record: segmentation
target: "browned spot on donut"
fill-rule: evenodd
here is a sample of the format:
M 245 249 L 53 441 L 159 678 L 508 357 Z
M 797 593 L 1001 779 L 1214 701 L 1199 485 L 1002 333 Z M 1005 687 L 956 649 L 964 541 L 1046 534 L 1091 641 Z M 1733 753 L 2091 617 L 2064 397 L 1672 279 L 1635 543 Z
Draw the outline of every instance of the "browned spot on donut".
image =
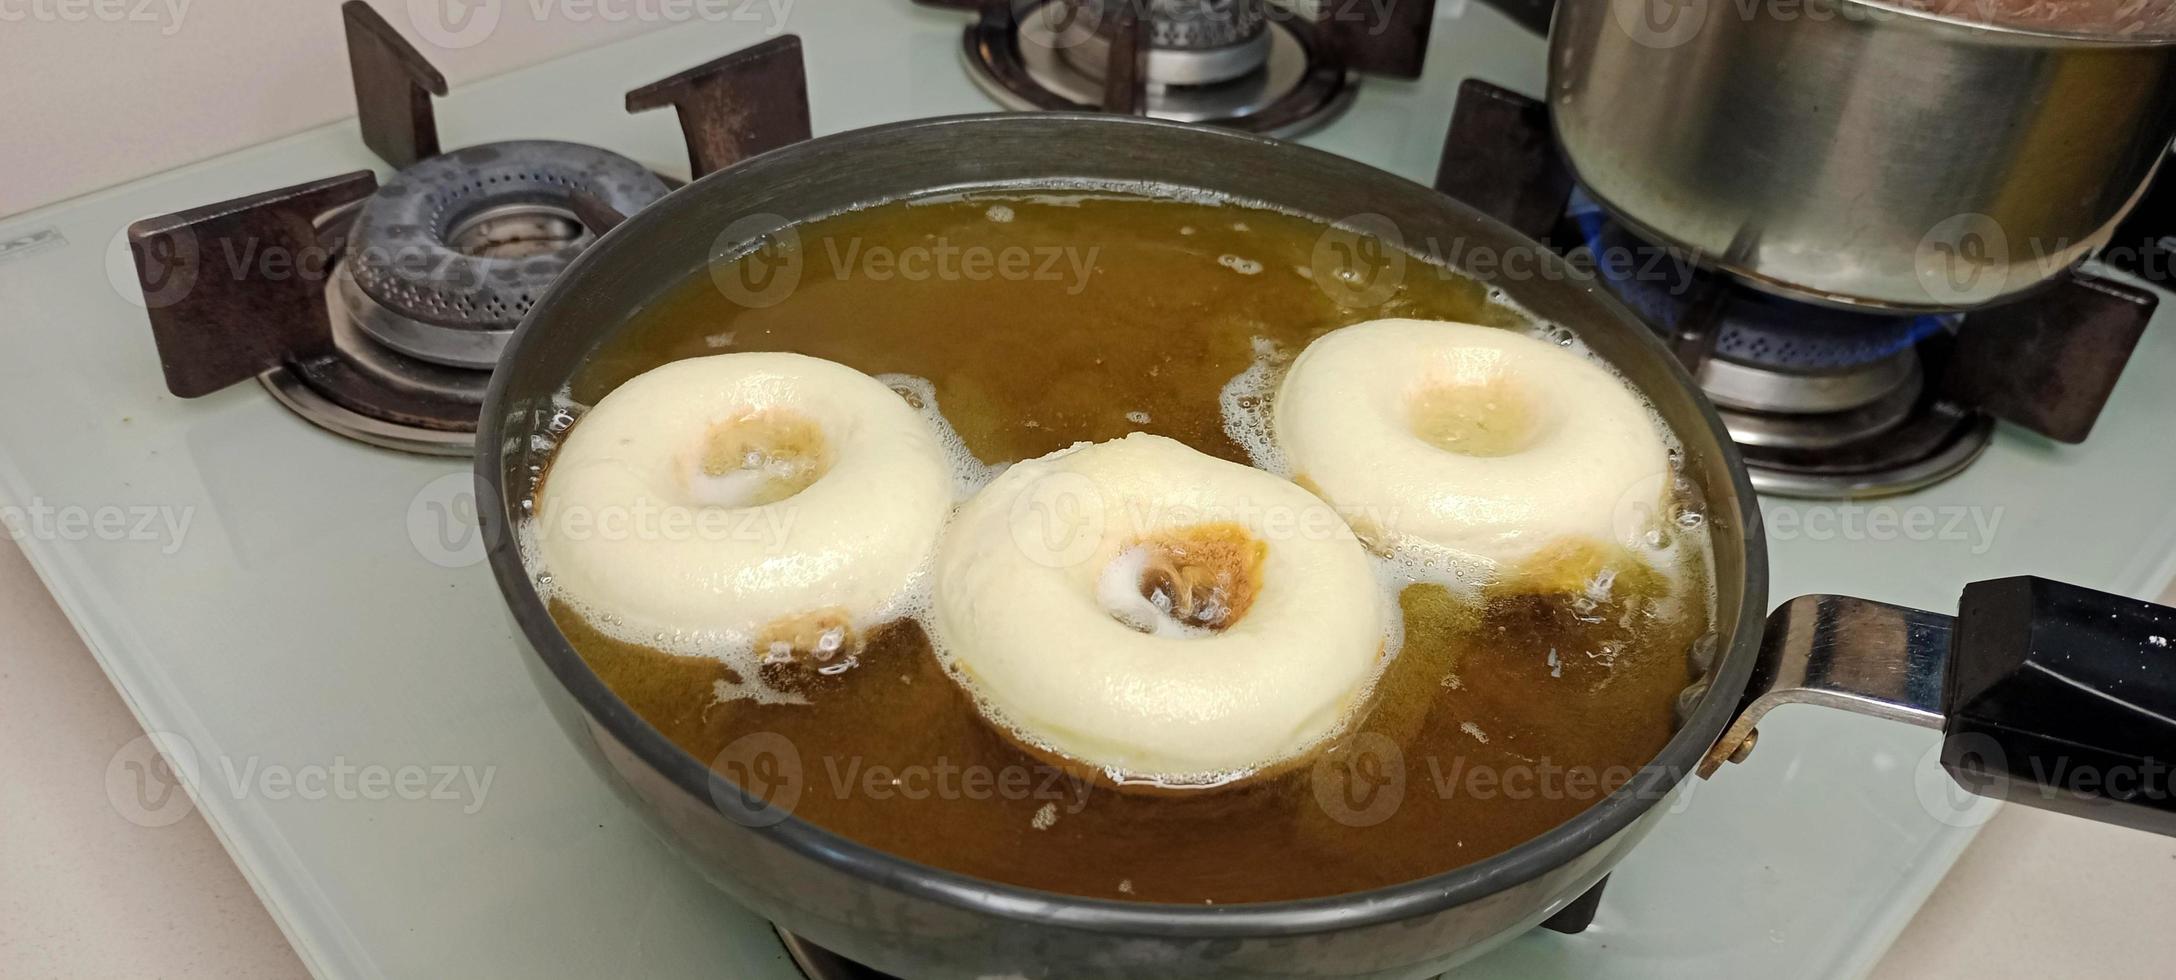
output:
M 1241 620 L 1258 596 L 1262 586 L 1261 569 L 1268 547 L 1237 523 L 1219 522 L 1166 531 L 1141 539 L 1133 545 L 1148 551 L 1140 585 L 1143 596 L 1185 625 L 1221 631 Z
M 764 681 L 780 690 L 804 693 L 853 667 L 865 641 L 853 625 L 844 609 L 828 608 L 774 621 L 761 629 L 756 638 L 756 650 L 762 656 L 761 675 Z
M 797 413 L 778 409 L 758 409 L 712 425 L 705 438 L 697 468 L 707 477 L 723 477 L 742 471 L 758 476 L 752 493 L 741 506 L 760 506 L 790 497 L 816 482 L 831 466 L 830 449 L 822 430 L 815 422 Z

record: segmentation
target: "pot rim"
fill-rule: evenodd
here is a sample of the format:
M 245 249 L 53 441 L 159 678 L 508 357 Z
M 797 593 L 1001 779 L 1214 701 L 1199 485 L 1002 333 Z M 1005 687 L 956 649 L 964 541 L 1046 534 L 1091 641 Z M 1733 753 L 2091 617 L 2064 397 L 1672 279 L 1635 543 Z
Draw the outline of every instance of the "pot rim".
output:
M 1098 933 L 1199 938 L 1236 938 L 1305 935 L 1401 921 L 1485 898 L 1570 862 L 1630 827 L 1692 774 L 1732 718 L 1751 675 L 1764 624 L 1768 574 L 1761 514 L 1742 459 L 1711 404 L 1659 338 L 1596 283 L 1563 265 L 1562 277 L 1541 287 L 1581 289 L 1604 306 L 1619 330 L 1631 330 L 1648 358 L 1660 359 L 1674 381 L 1690 393 L 1705 427 L 1695 450 L 1717 452 L 1729 477 L 1729 487 L 1708 487 L 1711 520 L 1726 503 L 1741 524 L 1744 572 L 1738 608 L 1716 614 L 1735 614 L 1735 630 L 1719 643 L 1708 692 L 1660 752 L 1623 786 L 1555 828 L 1495 856 L 1438 874 L 1373 890 L 1307 899 L 1212 906 L 1135 902 L 1076 896 L 976 878 L 876 849 L 792 815 L 769 827 L 745 827 L 772 843 L 861 879 L 913 896 L 992 916 Z M 494 373 L 481 416 L 474 467 L 489 566 L 529 646 L 590 717 L 637 758 L 715 812 L 711 787 L 724 777 L 672 742 L 612 692 L 579 656 L 551 618 L 523 563 L 501 474 L 506 450 L 508 370 Z M 1204 144 L 1248 145 L 1321 158 L 1364 179 L 1399 183 L 1437 192 L 1359 161 L 1269 137 L 1145 118 L 1091 113 L 997 113 L 924 118 L 844 131 L 779 148 L 708 175 L 638 212 L 584 251 L 559 281 L 568 281 L 600 255 L 670 219 L 675 201 L 737 179 L 756 161 L 782 163 L 915 129 L 999 126 L 1148 127 L 1164 129 Z M 539 299 L 505 348 L 505 360 L 518 359 L 533 340 L 532 325 L 564 302 L 555 288 Z M 1537 250 L 1549 264 L 1565 262 L 1555 253 L 1460 202 L 1448 201 L 1486 231 Z
M 1950 13 L 1913 6 L 1906 0 L 1829 0 L 1838 9 L 1858 8 L 1869 12 L 1861 18 L 1877 23 L 1893 19 L 1956 32 L 1961 39 L 1995 42 L 2027 43 L 2058 47 L 2151 49 L 2176 45 L 2176 26 L 2152 31 L 2144 30 L 2130 34 L 2113 33 L 2104 29 L 2014 24 L 1976 19 L 1966 14 Z

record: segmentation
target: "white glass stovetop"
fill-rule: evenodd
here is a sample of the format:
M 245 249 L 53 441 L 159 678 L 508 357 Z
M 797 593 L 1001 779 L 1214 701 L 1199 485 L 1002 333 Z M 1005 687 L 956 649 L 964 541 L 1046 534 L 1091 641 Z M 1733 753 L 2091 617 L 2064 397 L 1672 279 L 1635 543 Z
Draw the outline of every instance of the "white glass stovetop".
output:
M 489 573 L 439 508 L 467 490 L 466 466 L 366 449 L 309 427 L 250 384 L 190 402 L 167 395 L 121 237 L 129 221 L 380 163 L 345 122 L 7 220 L 0 241 L 37 240 L 0 256 L 0 500 L 13 505 L 189 519 L 185 535 L 33 533 L 21 543 L 143 725 L 194 765 L 196 802 L 311 969 L 321 977 L 636 975 L 765 979 L 795 976 L 768 928 L 677 861 L 580 760 L 532 690 Z M 1985 806 L 1950 807 L 1928 732 L 1799 708 L 1774 715 L 1753 758 L 1703 785 L 1616 871 L 1594 928 L 1576 938 L 1533 932 L 1459 971 L 1459 978 L 1761 976 L 1770 980 L 1857 975 L 1869 968 L 1953 861 Z M 1853 509 L 1770 501 L 1771 524 L 1800 519 L 1771 545 L 1775 597 L 1831 590 L 1949 611 L 1965 581 L 2030 572 L 2133 595 L 2157 594 L 2176 554 L 2176 462 L 2164 430 L 2176 413 L 2176 330 L 2165 313 L 2151 328 L 2091 443 L 2066 448 L 2008 430 L 1963 477 L 1907 497 Z M 623 91 L 762 38 L 750 25 L 691 23 L 458 89 L 438 106 L 446 146 L 534 136 L 596 143 L 681 174 L 685 156 L 672 113 L 623 114 Z M 818 134 L 905 118 L 993 109 L 965 77 L 957 51 L 963 17 L 894 1 L 796 4 L 786 26 L 804 37 Z M 1459 79 L 1473 75 L 1531 93 L 1542 83 L 1543 45 L 1490 11 L 1445 0 L 1422 82 L 1366 81 L 1351 112 L 1305 141 L 1424 182 L 1432 176 Z M 354 793 L 321 800 L 228 776 L 263 769 L 450 767 L 492 776 L 487 791 L 434 800 Z M 1898 527 L 1918 525 L 1928 540 L 1900 540 Z

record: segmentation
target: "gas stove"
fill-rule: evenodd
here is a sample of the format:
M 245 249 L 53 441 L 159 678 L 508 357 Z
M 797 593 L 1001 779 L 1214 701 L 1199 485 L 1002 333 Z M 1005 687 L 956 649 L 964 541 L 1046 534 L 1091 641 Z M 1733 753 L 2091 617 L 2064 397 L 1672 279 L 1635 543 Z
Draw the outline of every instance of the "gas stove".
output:
M 354 393 L 309 373 L 322 357 L 364 374 L 373 358 L 419 370 L 474 371 L 461 352 L 413 342 L 394 327 L 339 322 L 368 310 L 335 272 L 235 295 L 239 315 L 168 323 L 226 351 L 178 400 L 172 336 L 147 337 L 144 320 L 191 308 L 145 292 L 138 256 L 193 226 L 199 262 L 230 261 L 223 236 L 240 227 L 341 268 L 367 199 L 424 166 L 468 151 L 541 138 L 605 149 L 669 184 L 734 160 L 794 115 L 792 98 L 755 97 L 735 58 L 805 66 L 802 136 L 916 117 L 1000 109 L 961 65 L 963 15 L 899 2 L 801 4 L 790 22 L 799 44 L 730 22 L 679 26 L 424 99 L 444 86 L 402 56 L 397 71 L 356 70 L 399 96 L 358 99 L 362 125 L 349 121 L 13 218 L 0 227 L 0 268 L 11 357 L 0 361 L 0 500 L 18 506 L 163 507 L 194 518 L 175 548 L 121 538 L 29 536 L 21 544 L 144 725 L 185 773 L 199 808 L 315 974 L 325 977 L 613 973 L 773 980 L 856 975 L 781 937 L 682 863 L 580 759 L 537 697 L 481 556 L 468 469 L 456 460 L 359 444 L 245 383 L 271 372 L 352 412 Z M 1964 846 L 1987 808 L 1950 805 L 1930 734 L 1848 716 L 1784 710 L 1764 721 L 1758 753 L 1689 793 L 1613 877 L 1583 930 L 1513 936 L 1456 977 L 1851 976 L 1868 969 Z M 2155 594 L 2176 570 L 2176 462 L 2163 445 L 2176 391 L 2151 379 L 2176 369 L 2176 334 L 2163 317 L 2141 337 L 2088 442 L 2064 446 L 2003 424 L 1955 477 L 1871 506 L 1767 501 L 1774 597 L 1827 590 L 1940 609 L 1965 581 L 2029 570 L 2123 593 Z M 1417 82 L 1363 81 L 1304 141 L 1424 183 L 1472 153 L 1443 155 L 1462 79 L 1488 78 L 1518 92 L 1541 90 L 1543 45 L 1494 11 L 1450 2 L 1437 9 Z M 1869 326 L 1852 341 L 1770 331 L 1748 312 L 1701 336 L 1734 362 L 1853 361 L 1852 398 L 1886 388 L 1973 335 L 1955 326 Z M 458 253 L 518 261 L 559 252 L 610 226 L 616 207 L 556 193 L 467 211 L 439 232 Z M 482 800 L 310 799 L 232 784 L 230 773 L 344 764 L 388 767 L 452 765 L 495 774 Z M 443 315 L 459 298 L 399 297 L 397 279 L 368 297 L 451 338 L 497 332 L 491 301 L 470 293 L 471 321 Z M 1589 246 L 1555 226 L 1583 212 L 1566 197 L 1532 203 L 1553 242 Z M 1937 519 L 1928 535 L 1881 532 L 1878 517 Z M 702 129 L 720 105 L 741 105 L 750 128 Z M 1479 203 L 1519 219 L 1517 196 Z M 621 94 L 677 65 L 695 70 Z M 671 105 L 681 121 L 626 110 Z

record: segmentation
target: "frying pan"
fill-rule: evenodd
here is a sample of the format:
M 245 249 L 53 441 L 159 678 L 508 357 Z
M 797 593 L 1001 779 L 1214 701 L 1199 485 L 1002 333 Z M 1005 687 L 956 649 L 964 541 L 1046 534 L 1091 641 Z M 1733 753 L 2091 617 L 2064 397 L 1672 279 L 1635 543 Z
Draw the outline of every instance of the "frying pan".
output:
M 2149 637 L 2176 635 L 2176 611 L 2028 578 L 1972 586 L 1957 618 L 1838 597 L 1796 598 L 1766 621 L 1768 579 L 1759 509 L 1740 459 L 1708 401 L 1657 338 L 1595 283 L 1543 247 L 1433 190 L 1335 155 L 1259 137 L 1135 118 L 1044 113 L 938 118 L 851 132 L 792 145 L 706 177 L 627 219 L 583 254 L 532 309 L 494 376 L 480 425 L 476 477 L 492 569 L 522 635 L 539 689 L 575 742 L 656 828 L 722 889 L 788 931 L 858 962 L 904 977 L 1428 977 L 1542 921 L 1604 877 L 1670 808 L 1665 804 L 1685 781 L 1744 755 L 1762 711 L 1787 700 L 1831 704 L 1946 729 L 1945 764 L 1972 788 L 2176 833 L 2166 760 L 2176 741 L 2176 661 Z M 1311 900 L 1209 907 L 1120 902 L 1054 894 L 963 876 L 872 849 L 794 817 L 769 786 L 743 772 L 737 783 L 674 745 L 604 686 L 555 626 L 523 563 L 513 530 L 546 459 L 561 392 L 596 347 L 663 294 L 768 233 L 877 201 L 980 188 L 1082 186 L 1087 183 L 1195 188 L 1340 224 L 1354 235 L 1464 243 L 1460 255 L 1496 254 L 1488 280 L 1538 317 L 1567 327 L 1644 394 L 1684 445 L 1683 470 L 1706 496 L 1714 553 L 1716 646 L 1692 657 L 1703 672 L 1688 693 L 1675 737 L 1622 787 L 1533 841 L 1460 869 L 1384 889 Z M 2049 788 L 2023 785 L 2040 773 L 2065 773 Z

